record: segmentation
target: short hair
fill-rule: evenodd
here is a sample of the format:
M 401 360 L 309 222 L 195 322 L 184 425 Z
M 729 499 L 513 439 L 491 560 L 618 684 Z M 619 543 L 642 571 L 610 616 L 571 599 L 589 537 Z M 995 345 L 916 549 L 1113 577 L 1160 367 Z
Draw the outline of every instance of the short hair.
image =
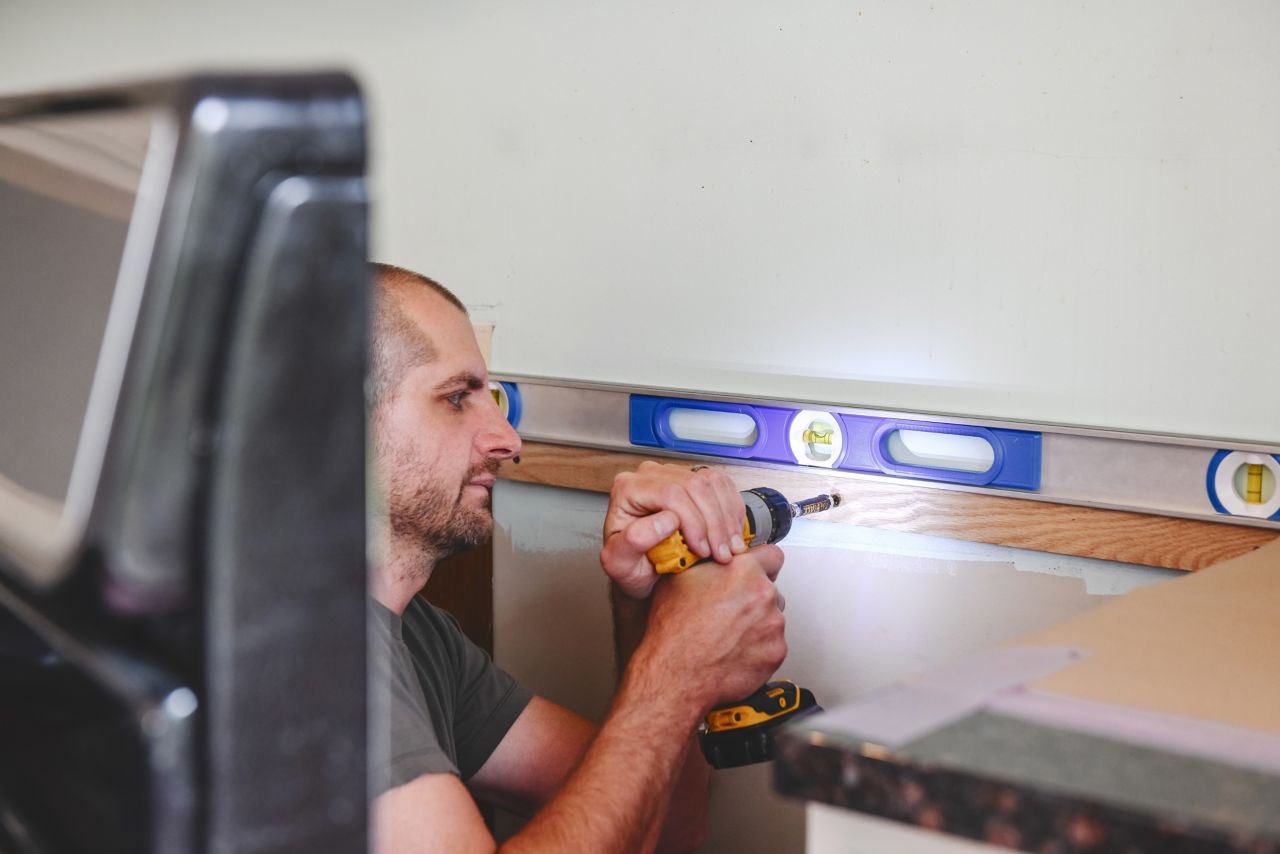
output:
M 399 288 L 418 288 L 425 287 L 434 291 L 465 314 L 469 315 L 467 308 L 453 292 L 438 282 L 426 276 L 401 267 L 379 262 L 371 262 L 370 266 L 373 273 L 373 280 L 376 291 L 385 293 Z
M 398 266 L 371 261 L 371 320 L 369 406 L 372 411 L 392 397 L 401 380 L 410 369 L 435 358 L 435 348 L 428 336 L 405 314 L 400 304 L 399 295 L 409 290 L 426 288 L 434 292 L 468 316 L 467 308 L 454 293 L 433 279 Z

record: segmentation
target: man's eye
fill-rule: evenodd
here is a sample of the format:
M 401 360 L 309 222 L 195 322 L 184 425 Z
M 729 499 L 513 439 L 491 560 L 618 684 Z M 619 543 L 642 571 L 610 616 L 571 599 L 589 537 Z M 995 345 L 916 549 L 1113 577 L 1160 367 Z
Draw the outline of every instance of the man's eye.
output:
M 461 410 L 463 401 L 470 395 L 470 391 L 461 391 L 448 396 L 446 399 L 453 408 Z

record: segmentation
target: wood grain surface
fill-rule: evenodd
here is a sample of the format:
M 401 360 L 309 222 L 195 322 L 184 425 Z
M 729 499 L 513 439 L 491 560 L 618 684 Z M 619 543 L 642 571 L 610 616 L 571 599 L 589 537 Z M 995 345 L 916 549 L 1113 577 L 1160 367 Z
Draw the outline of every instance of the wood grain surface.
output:
M 795 499 L 826 491 L 839 491 L 843 506 L 815 518 L 831 522 L 931 535 L 1048 552 L 1184 570 L 1196 570 L 1252 551 L 1280 537 L 1276 532 L 1227 524 L 976 494 L 877 481 L 829 477 L 814 469 L 796 472 L 717 464 L 741 489 L 768 485 Z M 615 474 L 633 469 L 646 459 L 673 462 L 640 455 L 529 442 L 524 445 L 519 462 L 506 462 L 499 476 L 508 480 L 603 492 L 609 491 Z

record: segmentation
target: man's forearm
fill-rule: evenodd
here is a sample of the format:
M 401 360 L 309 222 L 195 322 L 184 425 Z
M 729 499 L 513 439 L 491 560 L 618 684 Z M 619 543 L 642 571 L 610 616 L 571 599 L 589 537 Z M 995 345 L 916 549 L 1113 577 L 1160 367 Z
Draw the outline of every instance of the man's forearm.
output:
M 622 674 L 643 638 L 650 605 L 650 599 L 636 599 L 627 595 L 615 584 L 610 583 L 611 608 L 613 616 L 615 652 L 618 673 Z
M 503 850 L 517 851 L 588 850 L 628 852 L 650 850 L 656 842 L 656 831 L 674 788 L 699 711 L 680 701 L 670 685 L 664 684 L 662 663 L 638 660 L 626 672 L 611 713 L 579 766 L 563 788 Z
M 684 759 L 661 812 L 662 822 L 653 829 L 654 836 L 650 841 L 657 844 L 658 850 L 668 852 L 692 850 L 697 847 L 704 835 L 708 808 L 710 768 L 702 757 L 695 737 L 691 733 L 686 742 Z M 628 596 L 615 585 L 611 585 L 611 592 L 616 660 L 619 671 L 623 672 L 643 638 L 650 600 L 638 600 Z

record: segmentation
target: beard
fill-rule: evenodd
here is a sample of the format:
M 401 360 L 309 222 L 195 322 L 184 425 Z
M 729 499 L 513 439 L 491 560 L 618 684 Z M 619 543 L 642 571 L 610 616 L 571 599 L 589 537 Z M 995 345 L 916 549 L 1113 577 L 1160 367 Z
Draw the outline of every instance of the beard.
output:
M 391 469 L 388 500 L 389 525 L 393 540 L 417 549 L 423 559 L 433 562 L 477 546 L 486 541 L 492 532 L 493 523 L 489 497 L 479 507 L 463 505 L 462 490 L 474 478 L 483 474 L 496 474 L 500 464 L 498 460 L 489 460 L 470 469 L 459 487 L 451 488 L 402 461 Z

